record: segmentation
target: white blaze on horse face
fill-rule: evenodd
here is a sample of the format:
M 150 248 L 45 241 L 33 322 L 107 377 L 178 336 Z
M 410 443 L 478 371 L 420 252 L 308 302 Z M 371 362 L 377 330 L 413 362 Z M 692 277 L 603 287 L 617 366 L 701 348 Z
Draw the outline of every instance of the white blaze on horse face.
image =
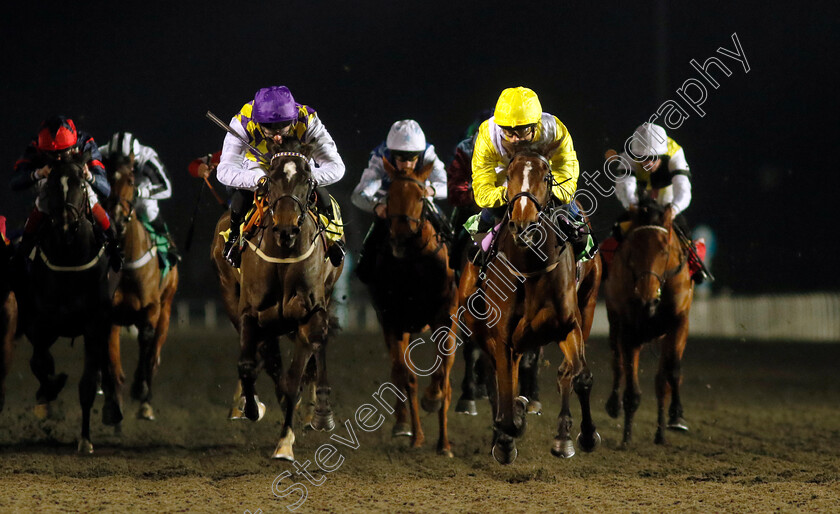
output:
M 284 171 L 286 175 L 287 180 L 291 180 L 293 176 L 297 173 L 297 169 L 296 165 L 294 161 L 288 161 L 284 166 Z
M 69 191 L 68 178 L 67 176 L 62 176 L 64 177 L 61 177 L 60 181 L 62 185 L 63 194 L 63 198 L 66 203 L 67 199 L 67 195 Z
M 530 174 L 532 170 L 532 163 L 530 162 L 526 162 L 523 171 L 523 175 L 522 192 L 530 192 Z M 520 205 L 523 210 L 527 207 L 528 202 L 527 198 L 523 196 L 520 200 Z

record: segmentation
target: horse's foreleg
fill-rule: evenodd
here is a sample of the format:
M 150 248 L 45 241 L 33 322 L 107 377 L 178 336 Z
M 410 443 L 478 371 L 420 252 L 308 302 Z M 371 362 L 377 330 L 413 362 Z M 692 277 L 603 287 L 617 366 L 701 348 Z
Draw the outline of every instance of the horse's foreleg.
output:
M 486 394 L 486 385 L 482 382 L 479 386 L 478 379 L 479 374 L 476 368 L 480 354 L 480 350 L 477 344 L 470 339 L 468 339 L 463 348 L 464 368 L 464 377 L 461 384 L 461 394 L 455 406 L 455 412 L 472 415 L 477 415 L 477 410 L 475 401 L 479 394 L 479 387 L 483 387 Z
M 332 431 L 335 426 L 334 418 L 330 403 L 331 388 L 328 379 L 326 361 L 326 340 L 324 343 L 319 345 L 314 355 L 316 367 L 316 381 L 315 394 L 316 404 L 315 411 L 310 426 L 315 430 L 328 431 Z
M 617 418 L 621 411 L 622 407 L 622 402 L 620 394 L 620 387 L 623 376 L 623 352 L 620 346 L 620 333 L 621 329 L 619 317 L 608 310 L 609 326 L 609 339 L 611 351 L 612 387 L 610 395 L 605 406 L 608 415 L 613 418 Z
M 154 328 L 153 334 L 148 343 L 145 366 L 145 374 L 146 394 L 142 401 L 137 417 L 141 419 L 155 420 L 154 411 L 150 403 L 152 398 L 152 385 L 154 377 L 160 365 L 162 346 L 166 343 L 170 321 L 172 303 L 177 286 L 177 269 L 173 269 L 170 273 L 170 282 L 164 290 L 159 306 L 148 313 L 148 320 Z
M 0 344 L 2 344 L 2 348 L 0 348 L 0 412 L 2 412 L 5 401 L 5 379 L 10 369 L 11 365 L 14 343 L 15 334 L 17 329 L 17 303 L 14 294 L 10 292 L 8 295 L 4 304 L 0 310 L 0 326 L 4 329 L 0 335 Z
M 495 436 L 492 454 L 497 461 L 502 464 L 511 464 L 517 456 L 518 452 L 515 445 L 515 439 L 523 435 L 525 428 L 525 413 L 527 406 L 527 399 L 516 395 L 518 388 L 518 381 L 519 363 L 521 355 L 513 353 L 512 349 L 503 344 L 497 344 L 495 355 L 495 381 L 497 396 L 496 415 L 494 421 Z
M 243 412 L 246 417 L 252 421 L 258 421 L 262 415 L 256 396 L 255 383 L 258 369 L 257 356 L 257 343 L 259 339 L 259 327 L 255 317 L 245 314 L 240 317 L 240 355 L 238 363 L 238 372 L 245 401 Z
M 281 407 L 285 404 L 285 395 L 284 380 L 282 372 L 282 358 L 279 343 L 279 337 L 275 336 L 269 336 L 264 339 L 261 349 L 261 353 L 265 364 L 265 370 L 271 378 L 275 386 L 275 393 L 277 400 Z M 237 396 L 234 400 L 238 400 Z
M 37 418 L 44 419 L 49 416 L 50 412 L 49 404 L 56 398 L 65 385 L 68 377 L 66 373 L 55 374 L 55 363 L 50 351 L 50 347 L 55 340 L 54 336 L 43 337 L 29 336 L 33 346 L 33 353 L 30 359 L 30 367 L 39 382 L 40 386 L 36 393 L 36 405 L 34 411 Z
M 585 349 L 580 328 L 576 320 L 574 325 L 564 341 L 559 344 L 564 356 L 564 363 L 558 371 L 558 387 L 563 397 L 565 412 L 561 411 L 558 427 L 558 435 L 552 450 L 555 455 L 565 457 L 570 455 L 565 455 L 568 451 L 568 444 L 570 438 L 571 416 L 568 407 L 569 385 L 573 388 L 578 398 L 581 409 L 581 431 L 577 439 L 580 449 L 586 452 L 593 451 L 600 443 L 601 439 L 596 429 L 591 414 L 590 396 L 593 383 L 593 378 L 585 359 Z M 558 447 L 558 440 L 562 441 Z
M 79 399 L 82 412 L 82 424 L 81 437 L 78 447 L 78 452 L 85 454 L 93 453 L 93 445 L 90 439 L 90 412 L 94 402 L 97 388 L 97 374 L 104 368 L 101 353 L 103 341 L 97 341 L 95 334 L 87 333 L 84 339 L 84 366 L 82 375 L 78 385 Z M 103 372 L 103 383 L 105 378 Z
M 285 410 L 284 424 L 281 430 L 281 437 L 271 458 L 294 461 L 293 446 L 295 438 L 292 428 L 295 408 L 302 391 L 303 376 L 307 364 L 313 353 L 312 345 L 299 330 L 295 337 L 295 348 L 292 360 L 284 379 L 285 400 L 284 404 Z
M 539 400 L 539 388 L 538 384 L 539 370 L 539 363 L 541 359 L 542 349 L 538 350 L 530 350 L 523 353 L 519 368 L 520 380 L 520 394 L 528 399 L 527 413 L 532 414 L 540 415 L 542 406 Z
M 432 375 L 432 380 L 421 401 L 422 407 L 428 412 L 437 412 L 439 420 L 439 436 L 437 449 L 439 454 L 452 458 L 451 446 L 448 439 L 447 426 L 448 421 L 447 414 L 451 400 L 452 390 L 450 380 L 451 369 L 454 363 L 457 346 L 457 339 L 454 331 L 456 327 L 452 326 L 446 333 L 445 340 L 435 341 L 436 355 L 440 360 L 440 364 Z M 434 334 L 445 325 L 440 325 L 433 330 Z
M 638 380 L 639 354 L 640 356 L 641 345 L 636 341 L 625 341 L 621 340 L 621 347 L 623 357 L 625 382 L 625 388 L 623 401 L 625 416 L 625 424 L 623 434 L 623 443 L 626 445 L 630 443 L 632 439 L 632 428 L 634 415 L 641 401 L 641 391 Z
M 410 339 L 410 334 L 404 333 L 391 345 L 392 371 L 392 377 L 397 381 L 397 385 L 407 393 L 407 401 L 401 407 L 405 409 L 407 403 L 407 413 L 411 421 L 411 443 L 413 447 L 421 447 L 425 440 L 419 415 L 419 406 L 417 398 L 418 380 L 416 374 L 408 363 L 406 353 Z M 398 424 L 394 427 L 395 431 L 399 425 L 399 417 Z M 394 435 L 402 435 L 395 432 Z
M 655 444 L 665 444 L 665 428 L 674 430 L 687 431 L 689 427 L 683 417 L 683 411 L 680 398 L 681 370 L 681 361 L 686 343 L 688 328 L 688 315 L 679 318 L 676 329 L 666 335 L 663 339 L 659 370 L 655 379 L 658 411 L 658 426 L 655 438 Z M 671 398 L 667 423 L 665 416 L 665 405 L 670 392 Z

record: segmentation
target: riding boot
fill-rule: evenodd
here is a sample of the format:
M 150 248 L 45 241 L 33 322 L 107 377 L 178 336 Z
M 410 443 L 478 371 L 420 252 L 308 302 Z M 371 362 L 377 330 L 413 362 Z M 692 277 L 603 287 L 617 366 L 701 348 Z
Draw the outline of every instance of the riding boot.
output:
M 238 269 L 241 264 L 241 251 L 240 230 L 240 226 L 242 222 L 241 217 L 235 215 L 235 214 L 232 210 L 230 221 L 231 219 L 230 231 L 228 239 L 225 244 L 223 250 L 223 255 L 230 265 Z
M 704 283 L 708 277 L 703 267 L 702 262 L 706 253 L 706 246 L 704 238 L 701 238 L 690 243 L 693 252 L 689 252 L 688 260 L 689 270 L 691 275 L 691 279 L 698 285 Z
M 241 262 L 241 254 L 242 242 L 240 232 L 240 228 L 248 209 L 252 204 L 253 193 L 249 191 L 236 188 L 231 196 L 230 207 L 230 231 L 228 239 L 223 248 L 223 255 L 228 262 L 234 267 L 239 269 Z
M 159 214 L 155 219 L 150 222 L 151 226 L 155 229 L 156 233 L 165 236 L 168 242 L 167 255 L 170 266 L 175 266 L 183 259 L 175 244 L 167 225 L 163 219 L 162 215 Z
M 377 218 L 371 226 L 364 240 L 362 249 L 359 255 L 359 260 L 355 269 L 355 273 L 362 283 L 368 284 L 372 281 L 376 266 L 378 248 L 386 236 L 387 238 L 388 225 L 385 220 Z
M 335 221 L 335 215 L 330 195 L 322 185 L 315 188 L 316 198 L 316 207 L 317 213 L 326 216 L 328 226 Z M 344 259 L 346 252 L 346 246 L 343 240 L 338 239 L 328 241 L 327 256 L 334 267 L 340 266 Z

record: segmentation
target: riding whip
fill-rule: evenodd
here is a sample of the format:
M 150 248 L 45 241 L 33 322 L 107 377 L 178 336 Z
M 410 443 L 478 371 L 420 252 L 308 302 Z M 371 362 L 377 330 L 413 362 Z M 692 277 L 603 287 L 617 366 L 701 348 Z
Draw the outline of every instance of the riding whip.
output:
M 252 145 L 240 135 L 230 126 L 210 111 L 206 111 L 206 117 L 229 133 L 235 137 L 241 142 L 250 148 L 253 153 L 262 159 L 266 161 L 266 156 Z

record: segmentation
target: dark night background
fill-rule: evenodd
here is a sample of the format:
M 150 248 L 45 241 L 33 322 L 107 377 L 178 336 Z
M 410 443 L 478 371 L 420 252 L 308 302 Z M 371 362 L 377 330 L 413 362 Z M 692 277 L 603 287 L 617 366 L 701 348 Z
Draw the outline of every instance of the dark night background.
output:
M 686 79 L 700 77 L 688 62 L 718 56 L 733 72 L 730 78 L 713 69 L 721 88 L 709 91 L 702 118 L 694 113 L 671 136 L 684 147 L 693 172 L 693 200 L 686 214 L 691 224 L 707 223 L 718 233 L 717 286 L 739 294 L 840 289 L 840 277 L 835 269 L 838 169 L 832 154 L 838 140 L 837 6 L 833 3 L 786 4 L 713 2 L 670 3 L 664 13 L 659 1 L 634 2 L 623 7 L 597 6 L 575 2 L 508 3 L 503 9 L 484 2 L 274 2 L 68 3 L 47 8 L 33 2 L 7 9 L 2 20 L 2 112 L 0 158 L 8 173 L 43 119 L 61 112 L 103 144 L 115 130 L 129 130 L 158 151 L 171 176 L 175 195 L 160 207 L 182 246 L 200 184 L 185 172 L 190 160 L 221 148 L 224 133 L 203 117 L 208 108 L 226 121 L 263 86 L 287 84 L 298 101 L 314 107 L 333 136 L 348 168 L 343 180 L 330 188 L 343 206 L 351 249 L 358 249 L 369 222 L 348 200 L 372 149 L 396 119 L 416 118 L 445 162 L 478 111 L 493 106 L 502 88 L 524 84 L 538 92 L 544 109 L 558 116 L 571 131 L 583 172 L 601 169 L 605 149 L 618 146 L 668 98 L 685 104 L 675 92 Z M 181 296 L 205 296 L 207 284 L 216 285 L 208 259 L 213 226 L 220 210 L 205 191 L 192 248 L 182 266 Z M 0 189 L 1 210 L 13 229 L 22 225 L 32 201 L 31 193 L 14 194 L 7 186 Z M 603 199 L 593 220 L 602 235 L 619 212 L 616 198 Z M 751 70 L 746 74 L 739 63 L 714 52 L 719 47 L 733 49 L 731 34 L 737 33 Z

